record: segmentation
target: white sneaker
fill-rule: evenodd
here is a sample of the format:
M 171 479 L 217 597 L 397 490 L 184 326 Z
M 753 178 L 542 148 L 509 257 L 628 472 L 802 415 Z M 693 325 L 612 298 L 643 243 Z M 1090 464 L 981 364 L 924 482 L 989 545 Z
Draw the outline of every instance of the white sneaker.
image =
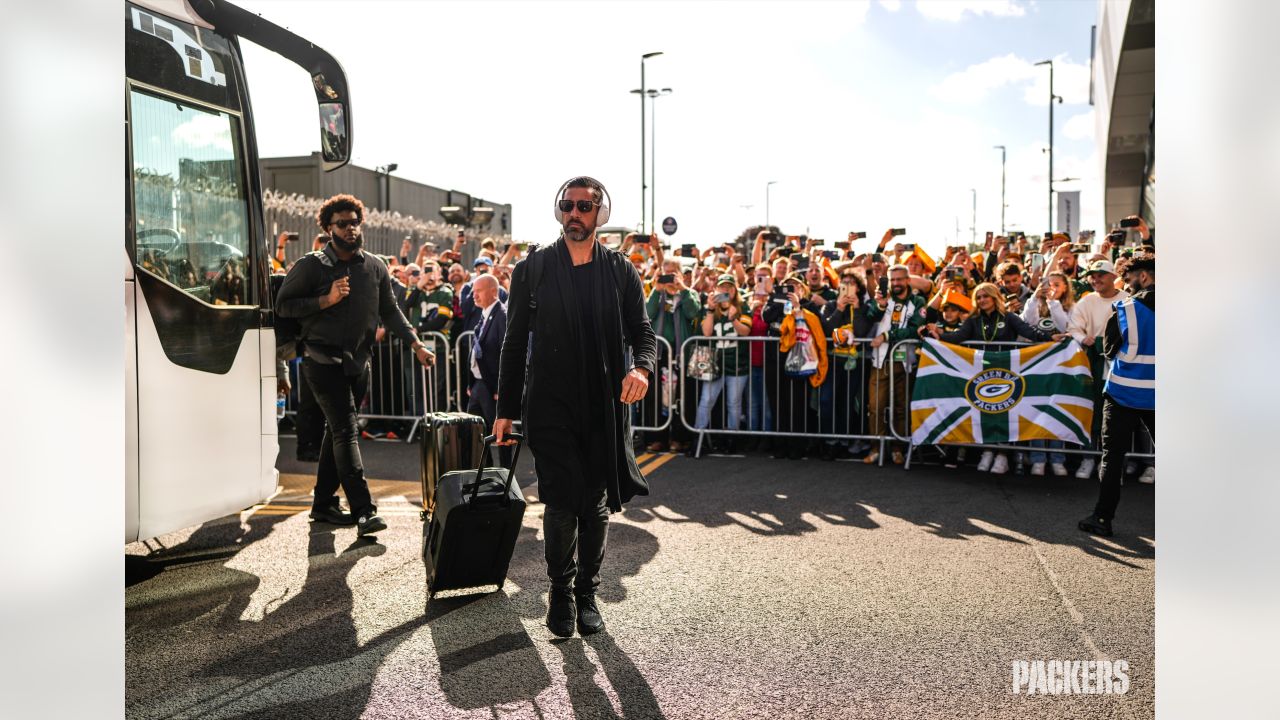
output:
M 1154 484 L 1154 466 L 1147 466 L 1139 477 L 1138 482 L 1146 484 Z
M 1036 462 L 1031 465 L 1030 475 L 1035 476 L 1043 476 L 1045 473 L 1045 462 Z
M 996 474 L 1003 474 L 1007 473 L 1009 468 L 1008 459 L 1005 454 L 1001 453 L 996 456 L 990 470 L 991 473 Z
M 1092 477 L 1094 473 L 1096 465 L 1095 459 L 1091 457 L 1085 457 L 1082 461 L 1075 475 L 1076 479 L 1088 479 Z
M 1051 468 L 1055 476 L 1064 477 L 1070 474 L 1064 464 L 1060 463 L 1052 463 Z
M 978 469 L 979 473 L 986 473 L 987 470 L 991 470 L 991 461 L 996 459 L 996 453 L 988 450 L 982 450 L 982 456 L 978 460 Z

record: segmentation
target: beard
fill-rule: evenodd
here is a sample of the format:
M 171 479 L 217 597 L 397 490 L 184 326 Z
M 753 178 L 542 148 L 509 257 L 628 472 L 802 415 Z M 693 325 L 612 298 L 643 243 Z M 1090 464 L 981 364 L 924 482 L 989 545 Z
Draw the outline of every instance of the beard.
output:
M 573 241 L 580 242 L 585 240 L 590 236 L 592 231 L 587 229 L 584 225 L 575 222 L 566 224 L 563 229 L 563 233 L 566 239 Z
M 363 233 L 357 233 L 351 242 L 344 241 L 339 234 L 335 233 L 330 236 L 336 247 L 344 252 L 353 253 L 361 248 L 363 244 Z

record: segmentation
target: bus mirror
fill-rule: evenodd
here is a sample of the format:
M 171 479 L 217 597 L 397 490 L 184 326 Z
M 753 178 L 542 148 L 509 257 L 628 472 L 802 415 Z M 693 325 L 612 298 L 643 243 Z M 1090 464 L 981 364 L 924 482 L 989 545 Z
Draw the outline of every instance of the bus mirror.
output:
M 348 140 L 349 134 L 347 116 L 343 102 L 338 102 L 319 103 L 319 109 L 322 153 L 326 172 L 346 164 L 349 160 L 350 146 Z

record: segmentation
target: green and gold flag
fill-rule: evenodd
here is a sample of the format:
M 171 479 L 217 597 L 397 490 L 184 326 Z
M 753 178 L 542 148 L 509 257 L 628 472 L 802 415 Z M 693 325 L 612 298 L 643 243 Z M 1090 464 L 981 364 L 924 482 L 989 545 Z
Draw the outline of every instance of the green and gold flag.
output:
M 1094 405 L 1090 366 L 1086 352 L 1074 339 L 997 351 L 982 350 L 926 339 L 919 349 L 919 370 L 913 386 L 911 410 L 913 444 L 958 443 L 1004 443 L 1035 439 L 1059 439 L 1088 446 Z

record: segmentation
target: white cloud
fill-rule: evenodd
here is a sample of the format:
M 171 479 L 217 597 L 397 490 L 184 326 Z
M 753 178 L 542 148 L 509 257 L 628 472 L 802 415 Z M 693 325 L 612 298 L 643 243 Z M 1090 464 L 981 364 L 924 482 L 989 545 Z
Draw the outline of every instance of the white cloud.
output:
M 1009 0 L 917 0 L 917 9 L 921 14 L 930 19 L 955 22 L 961 20 L 966 12 L 979 16 L 986 15 L 1012 17 L 1020 17 L 1025 15 L 1025 8 Z
M 1077 140 L 1093 139 L 1095 131 L 1095 117 L 1094 112 L 1091 108 L 1089 111 L 1073 116 L 1067 120 L 1062 129 L 1063 136 L 1068 139 Z
M 936 97 L 945 101 L 961 103 L 975 103 L 981 101 L 992 91 L 1008 85 L 1025 85 L 1024 98 L 1029 105 L 1044 106 L 1048 100 L 1048 68 L 1011 54 L 992 58 L 948 76 L 929 90 Z M 1054 59 L 1054 92 L 1068 104 L 1082 104 L 1088 102 L 1089 65 L 1073 63 L 1062 55 Z
M 879 0 L 880 5 L 885 9 L 891 12 L 897 12 L 901 7 L 901 0 Z
M 192 119 L 179 125 L 172 130 L 172 137 L 173 141 L 189 148 L 199 148 L 210 147 L 227 152 L 228 158 L 232 150 L 229 126 L 226 120 L 218 116 L 200 113 L 193 116 Z

